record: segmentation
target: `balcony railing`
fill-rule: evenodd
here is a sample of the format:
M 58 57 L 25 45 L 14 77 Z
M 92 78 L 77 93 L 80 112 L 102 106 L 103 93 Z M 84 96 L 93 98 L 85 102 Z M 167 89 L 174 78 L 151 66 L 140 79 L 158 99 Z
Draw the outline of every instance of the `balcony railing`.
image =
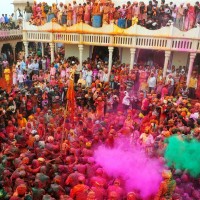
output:
M 22 30 L 17 30 L 13 29 L 11 30 L 0 30 L 0 37 L 1 39 L 6 38 L 12 37 L 17 36 L 15 37 L 22 36 Z
M 23 41 L 49 42 L 69 44 L 78 44 L 100 46 L 108 46 L 130 48 L 150 49 L 161 50 L 181 51 L 190 52 L 200 52 L 200 28 L 199 26 L 190 30 L 186 32 L 181 31 L 172 25 L 168 27 L 164 27 L 158 30 L 149 30 L 145 28 L 138 25 L 135 25 L 127 29 L 123 29 L 115 25 L 116 24 L 103 25 L 103 27 L 95 28 L 83 23 L 81 23 L 68 27 L 61 26 L 56 23 L 51 22 L 41 26 L 35 26 L 28 23 L 24 23 L 23 36 Z

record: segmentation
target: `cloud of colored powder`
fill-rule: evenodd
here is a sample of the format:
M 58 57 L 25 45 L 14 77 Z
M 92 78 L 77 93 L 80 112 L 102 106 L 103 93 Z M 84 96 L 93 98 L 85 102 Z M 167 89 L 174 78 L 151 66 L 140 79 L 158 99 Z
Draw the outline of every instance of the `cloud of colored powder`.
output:
M 101 165 L 108 175 L 116 178 L 121 176 L 125 182 L 125 188 L 127 192 L 134 191 L 138 191 L 141 197 L 146 198 L 155 194 L 158 190 L 160 183 L 162 179 L 161 173 L 164 167 L 161 164 L 158 159 L 150 158 L 142 151 L 140 147 L 132 147 L 123 141 L 119 141 L 121 145 L 117 144 L 113 149 L 109 148 L 103 145 L 99 146 L 96 151 L 95 149 L 94 155 L 95 161 L 100 165 Z
M 195 177 L 199 177 L 200 175 L 200 142 L 199 142 L 195 139 L 190 140 L 190 141 L 181 139 L 177 136 L 171 136 L 166 142 L 168 143 L 165 153 L 165 158 L 167 162 L 167 165 L 171 167 L 171 166 L 176 168 L 174 169 L 186 170 L 191 176 Z

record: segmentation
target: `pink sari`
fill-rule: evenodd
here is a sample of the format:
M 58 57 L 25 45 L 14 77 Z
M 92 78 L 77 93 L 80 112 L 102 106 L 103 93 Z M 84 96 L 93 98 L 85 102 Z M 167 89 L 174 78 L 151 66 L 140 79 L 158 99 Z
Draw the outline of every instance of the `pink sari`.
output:
M 188 8 L 188 12 L 185 19 L 185 30 L 189 30 L 193 28 L 195 21 L 195 13 L 194 8 L 195 7 L 191 6 Z
M 84 20 L 85 23 L 89 24 L 91 19 L 91 6 L 90 5 L 86 5 L 85 7 Z

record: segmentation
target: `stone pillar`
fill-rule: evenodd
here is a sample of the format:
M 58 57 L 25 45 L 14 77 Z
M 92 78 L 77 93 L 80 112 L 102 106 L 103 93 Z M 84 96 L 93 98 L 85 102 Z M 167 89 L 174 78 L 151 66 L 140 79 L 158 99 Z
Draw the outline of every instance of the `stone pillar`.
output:
M 54 56 L 55 44 L 54 43 L 50 43 L 51 57 L 51 62 L 54 62 Z
M 4 43 L 0 43 L 0 55 L 2 50 L 3 44 Z
M 93 52 L 93 46 L 91 46 L 93 45 L 89 46 L 89 58 L 92 58 Z
M 167 69 L 169 62 L 169 60 L 171 52 L 169 51 L 165 51 L 165 58 L 163 72 L 163 77 L 166 77 Z
M 57 52 L 57 43 L 55 43 L 54 46 L 55 50 L 54 50 L 56 54 Z
M 119 60 L 121 64 L 122 61 L 123 49 L 122 47 L 117 48 L 119 49 Z
M 64 49 L 65 51 L 64 58 L 67 59 L 67 44 L 64 44 Z
M 109 55 L 108 67 L 108 71 L 109 75 L 110 75 L 112 67 L 112 60 L 114 47 L 108 47 Z
M 28 51 L 28 42 L 26 41 L 22 42 L 24 43 L 25 53 L 25 60 L 26 60 L 29 54 Z
M 83 45 L 78 45 L 79 51 L 79 64 L 82 68 L 83 64 L 83 49 L 84 49 Z
M 42 58 L 44 55 L 44 45 L 45 47 L 44 43 L 41 43 L 42 49 L 41 47 L 42 53 Z
M 136 50 L 135 48 L 130 48 L 130 70 L 134 69 L 133 68 L 135 58 Z
M 35 42 L 36 48 L 36 53 L 38 50 L 38 42 Z
M 15 62 L 16 60 L 16 50 L 15 52 L 16 48 L 16 44 L 11 44 L 12 49 L 13 53 L 13 58 Z M 25 57 L 25 59 L 26 59 L 26 58 Z
M 187 80 L 187 85 L 188 87 L 191 76 L 193 68 L 194 61 L 196 56 L 196 53 L 190 53 L 189 67 L 188 69 Z
M 139 56 L 140 52 L 140 49 L 136 49 L 135 62 L 136 64 L 138 61 Z

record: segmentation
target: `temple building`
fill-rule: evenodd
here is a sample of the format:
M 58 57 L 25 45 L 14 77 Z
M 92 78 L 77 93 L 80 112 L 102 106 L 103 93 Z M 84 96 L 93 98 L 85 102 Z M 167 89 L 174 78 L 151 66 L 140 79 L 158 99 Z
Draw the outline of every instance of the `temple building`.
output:
M 131 69 L 135 63 L 150 64 L 152 63 L 163 67 L 163 75 L 166 76 L 168 67 L 174 65 L 178 68 L 180 66 L 186 66 L 188 69 L 187 83 L 188 85 L 193 68 L 197 65 L 200 58 L 200 29 L 199 25 L 187 31 L 181 31 L 172 24 L 156 30 L 150 30 L 142 26 L 135 24 L 127 28 L 122 28 L 112 22 L 109 24 L 104 24 L 100 27 L 94 27 L 82 22 L 75 24 L 71 26 L 61 25 L 52 20 L 40 26 L 36 26 L 24 20 L 23 23 L 23 47 L 25 54 L 25 59 L 29 54 L 29 47 L 30 43 L 35 43 L 36 47 L 40 44 L 42 55 L 44 55 L 44 47 L 46 44 L 50 45 L 51 55 L 51 60 L 54 61 L 54 54 L 57 50 L 57 44 L 63 44 L 65 51 L 65 57 L 76 56 L 79 58 L 80 64 L 89 57 L 93 59 L 96 55 L 108 58 L 108 67 L 110 72 L 114 60 L 118 60 L 122 63 L 129 64 Z M 0 46 L 1 51 L 5 43 L 10 43 L 11 48 L 14 52 L 17 44 L 17 43 L 21 41 L 22 37 L 20 30 L 15 30 L 8 36 L 2 36 L 3 32 L 1 31 L 0 39 L 4 41 Z M 15 11 L 19 8 L 24 12 L 27 0 L 13 0 Z M 32 4 L 34 1 L 28 1 Z
M 155 63 L 156 62 L 161 66 L 163 66 L 163 75 L 166 76 L 167 68 L 172 64 L 177 67 L 182 66 L 188 66 L 188 72 L 187 83 L 189 81 L 193 67 L 198 61 L 200 49 L 200 42 L 199 38 L 200 32 L 200 27 L 198 26 L 186 32 L 180 31 L 172 25 L 156 30 L 149 30 L 139 25 L 134 25 L 129 28 L 125 29 L 119 27 L 113 23 L 105 25 L 99 28 L 95 28 L 81 22 L 81 23 L 68 27 L 61 26 L 55 22 L 49 22 L 42 26 L 37 26 L 31 25 L 27 22 L 25 22 L 23 30 L 23 41 L 25 48 L 25 55 L 28 56 L 28 42 L 36 42 L 49 43 L 51 48 L 51 60 L 54 61 L 55 46 L 58 42 L 64 44 L 66 57 L 79 55 L 80 63 L 90 57 L 97 51 L 99 52 L 107 50 L 109 72 L 111 69 L 113 56 L 118 56 L 120 61 L 123 63 L 130 64 L 130 68 L 132 68 L 134 64 L 141 61 L 139 60 L 148 62 L 150 60 Z

